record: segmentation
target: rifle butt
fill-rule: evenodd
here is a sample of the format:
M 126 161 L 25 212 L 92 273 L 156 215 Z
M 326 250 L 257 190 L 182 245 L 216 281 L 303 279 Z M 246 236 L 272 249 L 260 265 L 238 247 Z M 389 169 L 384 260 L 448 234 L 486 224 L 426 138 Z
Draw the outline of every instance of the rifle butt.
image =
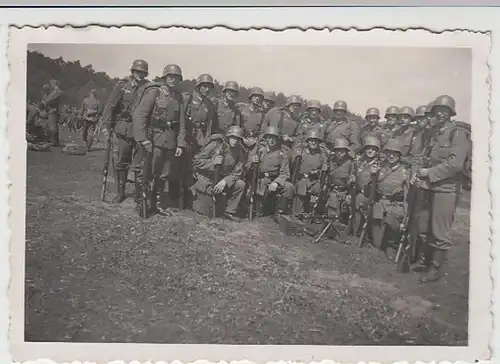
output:
M 358 243 L 358 248 L 362 248 L 364 244 L 364 239 L 368 222 L 366 220 L 363 225 L 360 237 Z

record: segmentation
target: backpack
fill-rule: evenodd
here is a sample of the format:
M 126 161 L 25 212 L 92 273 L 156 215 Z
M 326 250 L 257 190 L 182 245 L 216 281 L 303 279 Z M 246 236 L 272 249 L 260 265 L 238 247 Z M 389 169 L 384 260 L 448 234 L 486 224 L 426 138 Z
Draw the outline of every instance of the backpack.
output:
M 461 181 L 462 189 L 466 191 L 471 191 L 472 185 L 472 139 L 471 135 L 472 131 L 471 129 L 471 125 L 467 123 L 459 121 L 455 121 L 456 124 L 453 128 L 450 134 L 450 143 L 454 142 L 453 141 L 453 137 L 455 129 L 460 129 L 466 132 L 468 142 L 467 147 L 466 158 L 465 158 L 461 173 Z

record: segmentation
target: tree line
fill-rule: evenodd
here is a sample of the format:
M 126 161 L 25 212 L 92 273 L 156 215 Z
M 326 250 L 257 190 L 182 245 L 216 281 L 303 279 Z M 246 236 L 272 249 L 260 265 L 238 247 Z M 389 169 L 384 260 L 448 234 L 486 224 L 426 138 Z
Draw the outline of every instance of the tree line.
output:
M 43 91 L 42 88 L 43 84 L 49 84 L 51 79 L 57 79 L 61 84 L 61 89 L 65 92 L 64 101 L 65 104 L 79 108 L 84 98 L 88 96 L 91 89 L 96 89 L 97 93 L 97 98 L 104 104 L 119 78 L 111 78 L 107 73 L 96 71 L 92 65 L 82 65 L 79 60 L 75 61 L 66 61 L 61 57 L 55 59 L 47 57 L 40 52 L 32 51 L 28 51 L 27 56 L 27 101 L 30 102 L 41 100 Z M 183 92 L 191 92 L 195 87 L 196 83 L 196 79 L 186 79 L 181 84 L 179 89 Z M 240 85 L 240 90 L 237 101 L 242 102 L 248 101 L 249 91 L 250 87 L 244 85 Z M 272 93 L 275 97 L 278 105 L 284 105 L 287 98 L 291 95 L 286 95 L 282 92 L 273 91 Z M 226 81 L 214 80 L 215 86 L 213 94 L 220 95 L 222 91 L 223 86 Z M 328 105 L 322 105 L 322 116 L 326 119 L 330 119 L 332 112 L 332 108 Z M 350 118 L 361 120 L 361 116 L 350 113 Z M 298 95 L 302 99 L 305 110 L 306 99 Z M 159 81 L 161 77 L 155 77 L 152 81 Z

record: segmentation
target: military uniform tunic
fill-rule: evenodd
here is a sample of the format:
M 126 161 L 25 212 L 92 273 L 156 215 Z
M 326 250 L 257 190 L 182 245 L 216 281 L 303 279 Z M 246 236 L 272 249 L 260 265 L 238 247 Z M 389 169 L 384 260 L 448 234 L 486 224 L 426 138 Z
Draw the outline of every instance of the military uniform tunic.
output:
M 229 104 L 227 100 L 223 97 L 221 98 L 215 99 L 214 105 L 215 105 L 217 112 L 219 127 L 222 133 L 226 133 L 230 127 L 236 125 L 241 127 L 241 114 L 239 110 L 235 104 Z
M 372 172 L 372 168 L 374 164 L 379 163 L 377 157 L 370 160 L 362 157 L 355 163 L 357 164 L 355 172 L 357 189 L 358 193 L 356 197 L 356 207 L 358 211 L 368 202 L 369 194 L 370 192 L 368 188 L 369 184 L 371 181 Z
M 306 139 L 308 133 L 313 130 L 318 132 L 322 140 L 324 132 L 325 131 L 326 121 L 322 118 L 321 117 L 316 120 L 313 120 L 307 116 L 306 117 L 302 119 L 299 129 L 298 134 L 298 139 L 302 141 Z
M 59 122 L 61 105 L 63 93 L 59 89 L 55 89 L 46 96 L 42 102 L 45 109 L 48 113 L 47 123 L 51 138 L 52 145 L 59 145 Z
M 402 127 L 397 130 L 393 135 L 393 138 L 397 139 L 399 142 L 401 146 L 402 156 L 407 156 L 411 148 L 413 140 L 413 137 L 415 133 L 413 128 L 409 126 L 407 127 Z
M 252 104 L 247 104 L 245 103 L 239 107 L 241 115 L 241 127 L 245 132 L 245 136 L 254 138 L 257 137 L 261 129 L 262 124 L 264 116 L 263 109 Z
M 329 182 L 330 192 L 326 206 L 329 211 L 329 216 L 335 215 L 340 212 L 341 204 L 346 201 L 348 194 L 348 190 L 350 178 L 353 171 L 353 161 L 349 158 L 340 161 L 334 158 L 332 158 L 329 164 Z
M 357 149 L 359 146 L 360 131 L 356 124 L 354 125 L 355 122 L 351 120 L 344 120 L 338 121 L 332 120 L 327 123 L 325 128 L 324 139 L 326 145 L 331 149 L 336 140 L 340 138 L 348 140 L 350 145 L 353 150 Z
M 286 135 L 291 138 L 290 142 L 283 143 L 284 147 L 289 150 L 293 147 L 298 140 L 298 135 L 300 127 L 300 122 L 294 119 L 290 113 L 286 109 L 279 107 L 274 107 L 266 114 L 262 126 L 261 130 L 264 131 L 271 126 L 276 127 L 279 131 L 281 136 Z
M 210 135 L 220 132 L 218 124 L 217 113 L 215 106 L 210 99 L 202 97 L 200 93 L 195 89 L 191 94 L 184 94 L 184 101 L 186 109 L 186 139 L 190 147 L 190 154 L 193 155 L 199 152 L 204 145 L 208 142 Z

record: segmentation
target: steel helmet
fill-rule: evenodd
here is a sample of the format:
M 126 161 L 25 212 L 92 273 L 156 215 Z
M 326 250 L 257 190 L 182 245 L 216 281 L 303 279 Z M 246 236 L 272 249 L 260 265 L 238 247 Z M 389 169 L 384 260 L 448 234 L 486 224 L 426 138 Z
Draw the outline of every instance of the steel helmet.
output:
M 273 93 L 269 92 L 265 92 L 264 95 L 264 100 L 270 101 L 274 103 L 276 103 L 276 98 Z
M 342 110 L 347 111 L 347 103 L 345 101 L 339 100 L 340 101 L 336 101 L 334 104 L 333 110 Z
M 416 108 L 416 112 L 415 116 L 420 117 L 425 116 L 425 115 L 427 111 L 427 106 L 425 105 L 421 105 Z
M 399 109 L 399 115 L 408 115 L 412 117 L 412 119 L 415 115 L 415 112 L 413 108 L 408 106 L 405 106 Z
M 384 150 L 392 151 L 396 151 L 397 152 L 402 153 L 402 149 L 401 145 L 397 139 L 389 139 L 384 148 Z
M 162 74 L 162 77 L 166 77 L 168 75 L 177 75 L 182 77 L 182 71 L 180 67 L 176 64 L 170 64 L 164 67 Z
M 198 87 L 202 84 L 209 84 L 213 86 L 214 86 L 214 82 L 213 77 L 209 74 L 202 74 L 197 78 L 196 83 L 196 87 Z
M 398 115 L 399 113 L 399 108 L 396 106 L 391 106 L 386 109 L 385 116 L 390 115 Z
M 297 104 L 301 106 L 302 105 L 302 101 L 301 100 L 298 96 L 294 95 L 288 98 L 286 104 L 287 107 L 293 104 Z
M 237 82 L 233 81 L 227 81 L 224 86 L 223 91 L 223 92 L 227 90 L 232 90 L 236 92 L 239 92 L 239 86 Z
M 280 137 L 280 133 L 278 128 L 274 126 L 269 126 L 265 131 L 264 135 L 272 135 L 278 137 Z
M 365 148 L 369 146 L 375 147 L 379 149 L 380 149 L 381 145 L 380 139 L 378 137 L 368 135 L 370 136 L 366 136 L 363 142 L 363 147 Z
M 318 130 L 312 129 L 307 134 L 306 140 L 313 139 L 321 140 L 322 139 Z
M 255 95 L 264 97 L 264 91 L 259 87 L 254 87 L 249 90 L 249 95 L 248 97 L 250 98 Z
M 311 100 L 307 102 L 307 109 L 313 109 L 313 108 L 317 109 L 321 111 L 321 103 L 317 100 Z
M 244 135 L 244 131 L 239 126 L 235 125 L 232 125 L 227 132 L 226 136 L 229 137 L 236 137 L 242 139 L 243 139 Z
M 140 59 L 134 61 L 131 67 L 131 71 L 139 71 L 143 72 L 148 73 L 148 63 L 145 61 Z
M 333 149 L 349 149 L 349 143 L 346 139 L 340 138 L 335 140 Z
M 454 98 L 448 95 L 442 95 L 437 97 L 433 104 L 433 108 L 436 106 L 443 106 L 448 108 L 452 111 L 452 115 L 456 115 L 456 109 L 455 111 L 456 103 L 454 99 Z
M 366 112 L 366 117 L 369 116 L 375 116 L 380 117 L 380 112 L 378 108 L 372 107 L 373 108 L 369 108 Z

